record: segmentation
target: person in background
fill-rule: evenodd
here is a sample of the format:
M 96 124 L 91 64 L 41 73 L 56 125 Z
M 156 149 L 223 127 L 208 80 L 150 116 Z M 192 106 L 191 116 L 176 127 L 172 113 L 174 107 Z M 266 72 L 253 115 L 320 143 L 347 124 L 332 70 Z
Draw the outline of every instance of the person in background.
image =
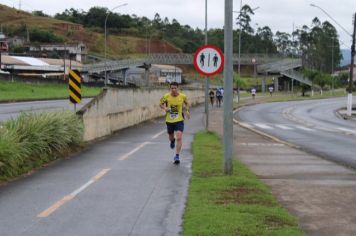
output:
M 222 97 L 223 97 L 220 89 L 217 89 L 216 94 L 216 100 L 217 98 L 216 103 L 217 107 L 221 107 Z
M 251 90 L 252 99 L 255 100 L 256 93 L 256 89 L 253 87 Z
M 271 85 L 269 88 L 270 95 L 271 97 L 274 89 Z
M 210 90 L 209 95 L 210 100 L 211 104 L 212 108 L 214 104 L 214 102 L 215 94 L 213 90 Z

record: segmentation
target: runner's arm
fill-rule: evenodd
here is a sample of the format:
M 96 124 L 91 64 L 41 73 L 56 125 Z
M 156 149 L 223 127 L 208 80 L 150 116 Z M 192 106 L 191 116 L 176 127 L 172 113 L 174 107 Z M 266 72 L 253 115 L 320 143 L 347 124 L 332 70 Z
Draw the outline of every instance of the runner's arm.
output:
M 160 101 L 160 108 L 166 112 L 169 112 L 170 108 L 169 110 L 169 107 L 167 107 L 167 102 L 163 96 Z

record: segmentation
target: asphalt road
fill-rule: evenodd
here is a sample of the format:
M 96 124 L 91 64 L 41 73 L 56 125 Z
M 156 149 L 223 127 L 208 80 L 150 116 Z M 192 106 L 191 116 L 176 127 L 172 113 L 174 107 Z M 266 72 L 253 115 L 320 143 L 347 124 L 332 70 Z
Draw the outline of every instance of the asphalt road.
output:
M 181 221 L 185 203 L 191 170 L 191 143 L 193 139 L 193 134 L 203 128 L 203 108 L 191 109 L 192 119 L 186 122 L 186 128 L 184 133 L 183 148 L 181 155 L 182 160 L 180 165 L 173 165 L 174 151 L 170 149 L 163 119 L 150 121 L 119 132 L 107 139 L 91 145 L 83 152 L 68 159 L 59 161 L 29 176 L 0 187 L 0 235 L 9 235 L 13 236 L 24 235 L 46 235 L 56 236 L 71 235 L 76 236 L 87 235 L 178 235 L 181 230 Z
M 74 110 L 74 105 L 68 101 L 70 99 L 66 99 L 62 100 L 57 100 L 35 101 L 27 102 L 5 103 L 0 103 L 0 122 L 13 118 L 17 117 L 21 112 L 36 112 L 51 111 L 70 110 Z M 92 99 L 91 98 L 84 98 L 80 104 L 77 104 L 77 111 Z
M 338 98 L 334 99 L 313 100 L 305 101 L 262 104 L 245 107 L 234 116 L 248 126 L 255 128 L 279 138 L 300 147 L 309 152 L 344 165 L 356 168 L 356 122 L 354 121 L 340 119 L 336 116 L 335 112 L 338 108 L 345 107 L 346 102 L 346 98 Z

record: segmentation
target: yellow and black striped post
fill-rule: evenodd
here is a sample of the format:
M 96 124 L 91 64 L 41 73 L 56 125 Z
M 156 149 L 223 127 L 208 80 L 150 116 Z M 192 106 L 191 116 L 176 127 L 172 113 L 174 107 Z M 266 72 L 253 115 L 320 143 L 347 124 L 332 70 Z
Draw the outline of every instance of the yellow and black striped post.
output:
M 69 73 L 69 95 L 70 101 L 74 104 L 80 103 L 81 101 L 81 78 L 80 74 L 78 70 L 70 70 Z

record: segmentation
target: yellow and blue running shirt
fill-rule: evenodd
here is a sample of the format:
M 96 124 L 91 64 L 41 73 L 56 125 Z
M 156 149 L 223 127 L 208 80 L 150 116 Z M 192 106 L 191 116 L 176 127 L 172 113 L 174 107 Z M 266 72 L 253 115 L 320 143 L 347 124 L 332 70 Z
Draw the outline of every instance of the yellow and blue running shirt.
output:
M 161 105 L 162 104 L 166 104 L 166 107 L 170 109 L 166 116 L 166 122 L 169 123 L 173 123 L 181 121 L 185 120 L 184 119 L 182 111 L 183 111 L 183 103 L 187 103 L 187 97 L 184 93 L 180 93 L 175 97 L 170 94 L 172 93 L 166 93 L 160 100 Z

